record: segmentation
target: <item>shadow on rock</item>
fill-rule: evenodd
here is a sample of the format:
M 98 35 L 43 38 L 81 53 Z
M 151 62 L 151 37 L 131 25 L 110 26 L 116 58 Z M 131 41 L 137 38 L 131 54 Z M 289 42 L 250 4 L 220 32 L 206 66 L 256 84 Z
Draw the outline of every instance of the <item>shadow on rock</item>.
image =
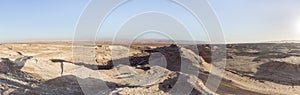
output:
M 0 68 L 0 72 L 5 73 L 13 73 L 19 71 L 20 71 L 21 68 L 25 65 L 26 61 L 32 58 L 32 56 L 27 56 L 19 58 L 14 61 L 13 61 L 8 58 L 1 58 L 2 62 L 0 62 L 1 67 Z
M 65 76 L 59 77 L 49 80 L 45 81 L 40 83 L 37 87 L 33 88 L 24 89 L 24 90 L 23 94 L 22 91 L 15 91 L 10 94 L 16 94 L 35 95 L 86 95 L 84 94 L 91 95 L 99 95 L 108 94 L 112 91 L 119 87 L 130 87 L 130 86 L 118 84 L 116 83 L 103 81 L 99 79 L 91 78 L 90 77 L 88 78 L 83 79 L 72 75 L 69 75 Z M 80 81 L 80 83 L 77 82 Z
M 202 62 L 200 59 L 199 55 L 197 55 L 192 51 L 189 49 L 183 48 L 173 44 L 173 45 L 146 50 L 144 50 L 152 55 L 148 56 L 142 56 L 136 57 L 132 56 L 125 58 L 118 59 L 109 61 L 109 66 L 113 65 L 117 65 L 121 64 L 126 65 L 130 65 L 135 67 L 139 69 L 148 70 L 150 69 L 150 66 L 160 66 L 169 70 L 174 71 L 180 71 L 184 73 L 189 73 L 187 74 L 193 73 L 193 74 L 199 71 L 199 67 Z M 153 54 L 161 54 L 161 56 L 155 56 L 154 58 Z M 127 61 L 130 63 L 129 64 L 125 62 Z M 149 59 L 152 58 L 151 60 Z
M 198 77 L 191 75 L 189 75 L 181 73 L 176 73 L 168 79 L 163 82 L 159 84 L 159 89 L 170 94 L 179 94 L 184 95 L 182 94 L 197 95 L 203 95 L 201 94 L 208 95 L 214 95 L 215 93 L 210 91 L 209 89 L 205 87 L 202 80 L 198 79 Z
M 154 53 L 158 52 L 161 53 L 166 60 L 168 65 L 167 66 L 166 68 L 173 71 L 180 71 L 181 61 L 179 47 L 175 45 L 171 45 L 171 46 L 166 47 L 161 47 L 153 49 L 145 50 L 146 52 L 150 53 Z M 139 57 L 133 56 L 129 56 L 131 57 L 122 58 L 114 60 L 112 60 L 108 62 L 108 66 L 111 66 L 112 69 L 113 65 L 117 65 L 121 64 L 124 65 L 128 65 L 133 66 L 139 69 L 148 70 L 150 69 L 149 62 L 149 60 L 150 56 L 137 56 Z M 125 62 L 127 62 L 128 60 L 129 64 Z
M 38 81 L 29 80 L 28 78 L 33 78 L 33 76 L 31 74 L 21 71 L 22 67 L 25 65 L 26 61 L 32 58 L 31 56 L 26 56 L 24 57 L 19 58 L 14 61 L 11 60 L 7 58 L 1 58 L 2 60 L 0 63 L 0 73 L 6 74 L 7 75 L 15 79 L 26 82 L 34 82 L 34 83 Z
M 82 66 L 88 68 L 92 70 L 107 70 L 112 68 L 114 66 L 111 64 L 103 66 L 101 65 L 88 64 L 81 62 L 72 62 L 60 59 L 49 59 L 53 62 L 56 63 L 60 63 L 61 64 L 61 68 L 63 72 L 63 64 L 66 63 L 71 63 L 78 66 Z

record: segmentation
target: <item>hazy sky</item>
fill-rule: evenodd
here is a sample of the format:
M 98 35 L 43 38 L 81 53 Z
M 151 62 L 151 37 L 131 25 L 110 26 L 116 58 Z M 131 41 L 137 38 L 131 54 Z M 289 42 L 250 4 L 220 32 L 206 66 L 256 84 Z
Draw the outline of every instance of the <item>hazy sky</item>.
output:
M 219 19 L 222 26 L 223 32 L 227 42 L 260 42 L 278 40 L 300 40 L 300 0 L 209 0 Z M 89 0 L 0 0 L 0 42 L 30 41 L 31 40 L 72 40 L 73 38 L 77 22 L 88 1 Z M 110 15 L 101 29 L 99 35 L 97 35 L 98 39 L 112 38 L 116 33 L 118 27 L 131 16 L 146 11 L 157 11 L 174 16 L 179 22 L 187 26 L 190 30 L 192 35 L 198 40 L 209 40 L 206 34 L 203 30 L 200 24 L 196 22 L 194 18 L 186 11 L 181 7 L 166 1 L 161 1 L 159 0 L 153 1 L 148 0 L 136 2 L 133 0 L 121 6 Z M 157 38 L 151 36 L 159 36 L 154 34 L 152 35 L 145 35 L 144 38 Z

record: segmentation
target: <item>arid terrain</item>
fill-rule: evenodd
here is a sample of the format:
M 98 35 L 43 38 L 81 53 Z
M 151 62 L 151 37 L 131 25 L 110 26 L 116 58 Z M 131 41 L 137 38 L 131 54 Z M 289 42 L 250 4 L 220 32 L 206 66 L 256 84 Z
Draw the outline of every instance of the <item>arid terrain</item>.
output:
M 90 95 L 101 94 L 108 95 L 162 95 L 190 93 L 192 95 L 197 95 L 201 94 L 210 95 L 218 94 L 223 95 L 255 95 L 260 94 L 283 95 L 291 95 L 300 94 L 300 44 L 294 43 L 268 43 L 246 44 L 230 44 L 226 45 L 226 58 L 216 59 L 211 58 L 212 52 L 219 49 L 218 45 L 196 45 L 196 50 L 191 49 L 191 46 L 187 45 L 161 44 L 134 44 L 129 47 L 121 45 L 113 45 L 106 43 L 97 43 L 97 45 L 74 45 L 70 43 L 8 43 L 6 44 L 0 44 L 0 91 L 1 95 Z M 221 68 L 225 69 L 222 80 L 216 92 L 210 90 L 205 84 L 210 73 L 211 67 Z M 212 62 L 226 62 L 225 68 L 212 64 Z M 187 70 L 188 73 L 182 70 Z

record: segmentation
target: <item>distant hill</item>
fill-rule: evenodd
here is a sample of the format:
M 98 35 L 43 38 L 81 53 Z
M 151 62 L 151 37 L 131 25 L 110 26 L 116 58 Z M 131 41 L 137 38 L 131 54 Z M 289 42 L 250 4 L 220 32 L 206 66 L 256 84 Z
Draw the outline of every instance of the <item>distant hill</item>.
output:
M 269 41 L 263 43 L 300 43 L 300 40 L 282 40 L 278 41 Z

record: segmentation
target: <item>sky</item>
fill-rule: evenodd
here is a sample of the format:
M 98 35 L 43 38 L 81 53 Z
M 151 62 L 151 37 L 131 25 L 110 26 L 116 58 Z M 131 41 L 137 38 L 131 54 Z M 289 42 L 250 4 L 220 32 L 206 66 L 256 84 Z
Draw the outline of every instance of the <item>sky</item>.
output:
M 209 3 L 216 14 L 222 27 L 223 34 L 227 43 L 238 43 L 275 41 L 284 40 L 300 40 L 300 0 L 209 0 Z M 78 22 L 82 13 L 89 2 L 89 0 L 0 0 L 0 42 L 44 41 L 55 40 L 55 41 L 64 40 L 72 40 L 74 37 L 74 33 Z M 209 37 L 204 29 L 201 25 L 191 13 L 187 11 L 181 6 L 166 0 L 130 0 L 130 1 L 119 6 L 110 14 L 109 14 L 96 35 L 97 40 L 110 39 L 114 38 L 122 26 L 131 21 L 132 19 L 141 15 L 141 13 L 150 12 L 162 13 L 174 19 L 185 27 L 188 31 L 178 35 L 177 33 L 180 32 L 176 27 L 170 29 L 177 37 L 173 37 L 172 39 L 181 40 L 190 40 L 192 37 L 194 40 L 205 41 L 209 41 Z M 149 39 L 171 39 L 162 35 L 161 33 L 150 33 L 140 36 L 136 39 L 142 38 Z M 125 28 L 126 33 L 119 39 L 126 39 L 136 27 L 129 28 Z M 143 22 L 147 23 L 154 19 L 161 19 L 159 18 L 152 18 L 150 17 Z M 167 32 L 165 31 L 157 31 L 160 32 Z M 188 36 L 181 36 L 186 34 Z

